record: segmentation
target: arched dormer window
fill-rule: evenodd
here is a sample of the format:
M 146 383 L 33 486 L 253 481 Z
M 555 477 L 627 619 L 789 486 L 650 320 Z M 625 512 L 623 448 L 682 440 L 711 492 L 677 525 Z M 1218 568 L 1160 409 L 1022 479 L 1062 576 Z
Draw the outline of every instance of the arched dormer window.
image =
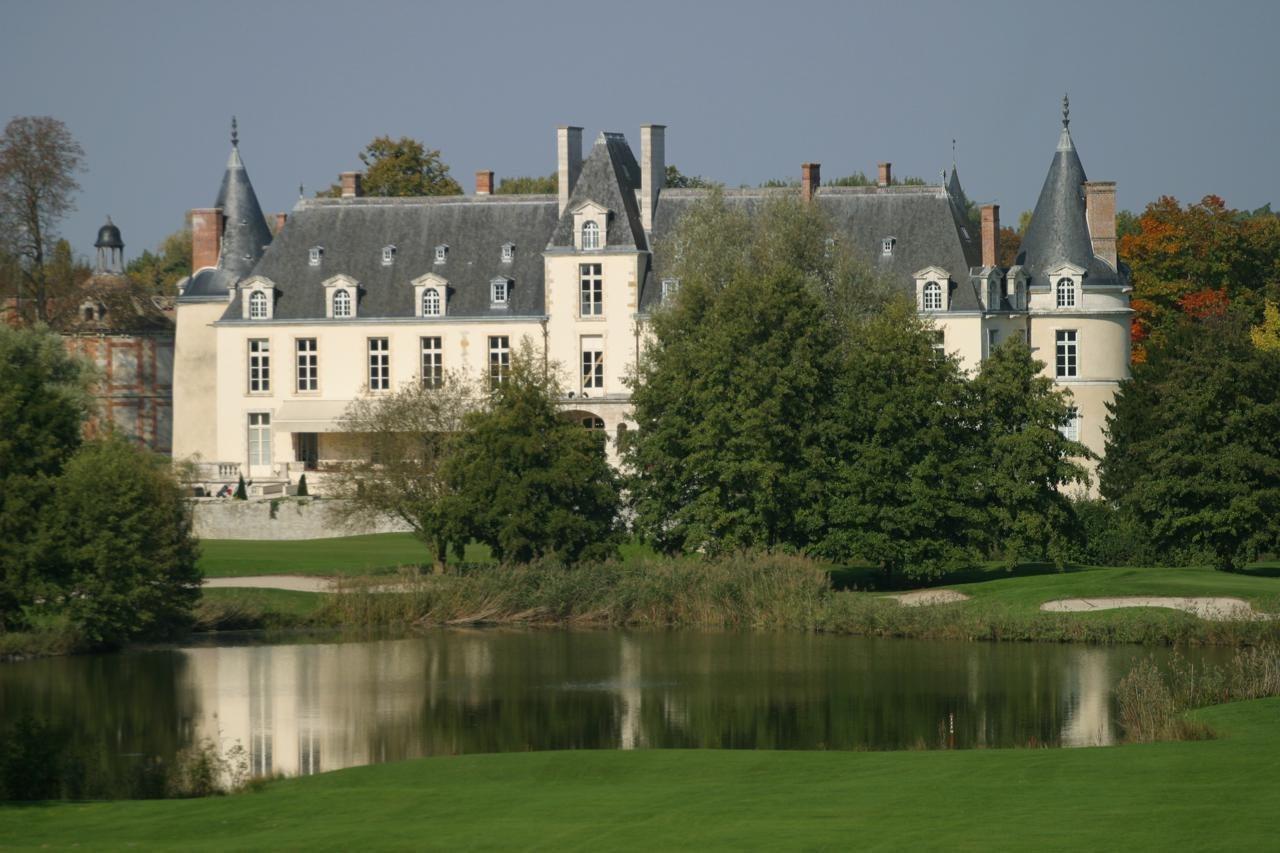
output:
M 256 320 L 268 319 L 268 301 L 267 294 L 261 290 L 253 290 L 249 296 L 249 319 Z
M 352 298 L 350 290 L 344 287 L 335 290 L 332 299 L 332 316 L 335 318 L 348 318 L 353 315 L 352 308 Z
M 581 235 L 581 246 L 583 250 L 595 250 L 600 248 L 600 231 L 599 224 L 594 221 L 588 221 L 582 224 Z
M 943 297 L 941 285 L 935 281 L 930 281 L 925 284 L 923 290 L 923 301 L 922 306 L 924 310 L 942 310 L 943 306 Z
M 1074 279 L 1065 277 L 1058 280 L 1056 287 L 1056 306 L 1059 308 L 1068 308 L 1076 306 L 1076 287 Z
M 433 287 L 428 287 L 423 290 L 422 297 L 422 316 L 427 317 L 437 317 L 441 315 L 441 302 L 439 290 Z

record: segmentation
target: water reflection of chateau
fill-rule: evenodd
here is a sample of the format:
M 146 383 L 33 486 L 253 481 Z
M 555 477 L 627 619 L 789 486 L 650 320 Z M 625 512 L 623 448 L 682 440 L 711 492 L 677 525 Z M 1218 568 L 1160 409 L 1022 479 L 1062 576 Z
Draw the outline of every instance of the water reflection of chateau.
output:
M 749 748 L 807 748 L 995 746 L 1057 742 L 1074 747 L 1112 743 L 1111 695 L 1115 650 L 949 643 L 926 647 L 805 636 L 524 632 L 440 632 L 420 639 L 361 643 L 213 648 L 186 650 L 186 678 L 197 699 L 196 736 L 244 746 L 253 774 L 306 774 L 423 755 L 561 748 L 730 747 Z

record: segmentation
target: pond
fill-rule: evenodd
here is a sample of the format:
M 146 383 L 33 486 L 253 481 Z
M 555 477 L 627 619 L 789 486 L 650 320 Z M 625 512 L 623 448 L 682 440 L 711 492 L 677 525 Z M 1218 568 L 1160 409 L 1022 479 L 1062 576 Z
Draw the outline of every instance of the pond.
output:
M 51 724 L 116 774 L 142 761 L 170 760 L 179 749 L 205 737 L 245 749 L 253 773 L 303 774 L 428 755 L 558 749 L 715 748 L 836 750 L 1106 745 L 1116 739 L 1113 687 L 1137 658 L 1167 651 L 1128 647 L 875 640 L 791 633 L 744 633 L 490 630 L 441 630 L 409 639 L 273 644 L 234 643 L 0 664 L 0 712 L 5 723 L 31 717 Z M 1229 651 L 1192 648 L 1191 657 L 1221 659 Z

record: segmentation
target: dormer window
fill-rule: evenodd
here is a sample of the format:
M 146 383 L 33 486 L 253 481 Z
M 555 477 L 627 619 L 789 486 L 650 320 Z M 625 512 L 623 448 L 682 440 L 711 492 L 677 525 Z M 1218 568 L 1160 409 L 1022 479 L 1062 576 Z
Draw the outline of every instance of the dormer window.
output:
M 249 319 L 256 320 L 268 319 L 268 299 L 266 293 L 260 290 L 254 290 L 249 297 Z
M 661 300 L 663 304 L 667 303 L 679 292 L 679 279 L 675 278 L 664 278 L 661 283 Z
M 892 256 L 896 240 L 896 238 L 892 237 L 886 237 L 882 239 L 881 248 L 881 252 L 882 256 Z
M 392 245 L 387 245 L 382 248 L 381 262 L 383 266 L 392 266 L 396 252 L 396 246 Z
M 505 308 L 508 304 L 510 292 L 510 280 L 503 278 L 496 278 L 491 281 L 491 307 L 498 307 Z
M 1001 305 L 1000 284 L 996 281 L 987 281 L 987 291 L 986 302 L 988 311 L 995 311 L 1000 309 Z
M 324 251 L 323 247 L 319 246 L 313 246 L 309 251 L 309 266 L 320 266 Z
M 352 316 L 352 301 L 351 292 L 345 288 L 336 289 L 332 298 L 332 314 L 334 318 L 348 318 Z
M 501 259 L 503 263 L 511 263 L 514 261 L 515 245 L 512 243 L 507 243 L 502 245 L 501 250 Z
M 594 221 L 588 221 L 582 224 L 581 233 L 581 248 L 584 250 L 596 250 L 600 248 L 600 228 L 598 223 Z
M 1027 306 L 1026 299 L 1026 286 L 1024 281 L 1018 280 L 1016 284 L 1015 293 L 1015 306 L 1018 311 L 1025 310 Z
M 422 300 L 422 316 L 427 317 L 437 317 L 441 315 L 441 299 L 439 290 L 433 287 L 423 289 Z
M 1065 277 L 1058 280 L 1056 287 L 1056 306 L 1059 308 L 1070 308 L 1076 306 L 1076 287 L 1074 279 Z
M 943 306 L 943 293 L 941 285 L 935 281 L 929 281 L 924 286 L 922 304 L 923 310 L 942 310 Z
M 438 265 L 446 263 L 449 248 L 447 244 L 436 245 L 434 252 L 434 262 Z

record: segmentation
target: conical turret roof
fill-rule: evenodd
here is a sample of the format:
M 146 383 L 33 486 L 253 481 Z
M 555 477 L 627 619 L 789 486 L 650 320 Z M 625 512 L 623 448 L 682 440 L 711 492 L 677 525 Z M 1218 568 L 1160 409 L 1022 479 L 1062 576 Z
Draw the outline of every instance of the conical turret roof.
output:
M 1114 282 L 1117 274 L 1107 263 L 1095 255 L 1087 221 L 1084 183 L 1087 179 L 1068 127 L 1069 123 L 1068 101 L 1064 98 L 1063 125 L 1058 144 L 1016 261 L 1024 267 L 1033 285 L 1045 284 L 1048 271 L 1069 263 L 1087 270 L 1085 285 Z
M 238 130 L 234 117 L 232 123 L 232 148 L 215 206 L 222 209 L 225 222 L 218 267 L 241 278 L 249 274 L 271 242 L 272 236 L 238 150 Z

